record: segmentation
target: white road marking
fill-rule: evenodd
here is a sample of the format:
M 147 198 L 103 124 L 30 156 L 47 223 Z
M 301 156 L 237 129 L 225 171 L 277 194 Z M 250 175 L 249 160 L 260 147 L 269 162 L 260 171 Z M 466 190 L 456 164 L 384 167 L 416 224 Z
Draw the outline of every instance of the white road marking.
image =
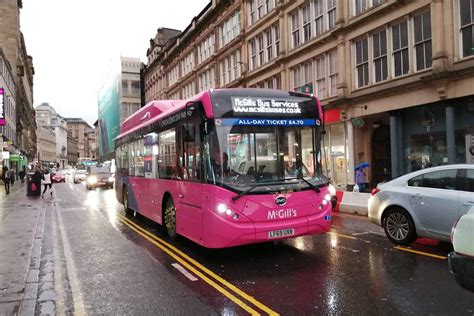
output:
M 193 281 L 198 281 L 198 278 L 197 278 L 189 272 L 183 267 L 179 264 L 177 263 L 173 263 L 172 266 L 182 273 L 184 275 L 190 280 Z
M 353 236 L 356 236 L 369 234 L 369 232 L 362 232 L 358 233 L 352 233 Z

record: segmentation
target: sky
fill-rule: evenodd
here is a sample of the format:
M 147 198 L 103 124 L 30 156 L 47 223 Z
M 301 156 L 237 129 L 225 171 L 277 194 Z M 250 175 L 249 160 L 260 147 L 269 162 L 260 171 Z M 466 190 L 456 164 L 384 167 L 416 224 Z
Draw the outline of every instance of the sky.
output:
M 149 46 L 149 40 L 154 37 L 158 28 L 163 27 L 184 30 L 191 22 L 192 18 L 200 13 L 210 0 L 94 0 L 23 0 L 23 8 L 20 12 L 21 29 L 24 35 L 28 54 L 32 56 L 35 70 L 33 91 L 34 108 L 44 102 L 49 103 L 62 117 L 80 117 L 85 119 L 89 124 L 93 124 L 98 117 L 97 96 L 101 80 L 112 60 L 117 59 L 121 56 L 139 58 L 146 64 L 146 51 Z

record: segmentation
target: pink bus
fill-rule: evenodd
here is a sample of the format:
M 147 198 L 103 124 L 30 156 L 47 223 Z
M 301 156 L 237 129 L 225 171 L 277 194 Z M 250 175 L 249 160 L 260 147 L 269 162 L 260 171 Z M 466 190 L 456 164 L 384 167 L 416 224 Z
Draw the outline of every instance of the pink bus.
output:
M 217 89 L 203 92 L 188 100 L 153 101 L 132 115 L 123 123 L 120 134 L 116 139 L 116 197 L 123 204 L 127 213 L 137 212 L 162 225 L 171 240 L 179 234 L 207 248 L 220 248 L 328 232 L 332 222 L 331 198 L 328 191 L 328 181 L 321 173 L 321 158 L 322 110 L 317 98 L 300 93 L 260 89 Z

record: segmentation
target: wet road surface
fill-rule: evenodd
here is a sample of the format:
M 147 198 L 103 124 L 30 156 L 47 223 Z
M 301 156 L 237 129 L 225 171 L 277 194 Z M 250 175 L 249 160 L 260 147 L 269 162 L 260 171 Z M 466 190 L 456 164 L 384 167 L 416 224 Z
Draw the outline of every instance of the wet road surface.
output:
M 83 311 L 88 314 L 222 314 L 226 315 L 267 314 L 297 315 L 338 314 L 390 315 L 407 314 L 443 314 L 474 315 L 474 294 L 460 288 L 450 274 L 446 257 L 451 248 L 448 243 L 435 246 L 415 244 L 408 248 L 397 248 L 387 240 L 381 228 L 371 224 L 364 217 L 336 214 L 331 234 L 301 237 L 276 243 L 267 243 L 220 250 L 205 249 L 183 238 L 170 242 L 162 232 L 160 226 L 140 216 L 125 216 L 122 205 L 116 201 L 114 190 L 102 190 L 86 191 L 84 184 L 56 184 L 56 199 L 46 200 L 46 219 L 45 234 L 49 234 L 51 251 L 43 253 L 56 258 L 54 280 L 57 312 Z

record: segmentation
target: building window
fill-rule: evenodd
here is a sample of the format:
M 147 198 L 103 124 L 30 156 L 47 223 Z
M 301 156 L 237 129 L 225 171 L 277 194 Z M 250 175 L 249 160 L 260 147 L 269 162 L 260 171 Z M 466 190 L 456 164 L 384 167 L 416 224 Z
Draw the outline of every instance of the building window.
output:
M 355 15 L 359 14 L 366 10 L 367 8 L 367 0 L 355 0 Z
M 306 42 L 310 40 L 312 36 L 311 33 L 311 13 L 310 6 L 309 4 L 302 8 L 303 22 L 303 41 Z
M 273 42 L 272 27 L 265 32 L 266 38 L 267 60 L 269 61 L 273 59 Z
M 293 68 L 291 72 L 293 89 L 295 91 L 299 91 L 302 85 L 301 82 L 301 70 L 300 66 L 295 66 L 297 67 Z
M 335 50 L 333 51 L 328 53 L 328 58 L 329 78 L 329 96 L 333 96 L 337 95 L 338 74 L 337 61 L 337 51 Z
M 220 86 L 224 86 L 238 79 L 241 75 L 241 53 L 239 49 L 225 58 L 220 62 L 220 69 L 221 79 Z
M 252 25 L 257 21 L 273 10 L 276 6 L 276 0 L 249 0 L 248 3 L 249 21 L 249 25 Z
M 249 56 L 250 64 L 249 70 L 254 70 L 266 63 L 270 61 L 278 55 L 279 51 L 279 37 L 277 37 L 278 29 L 277 31 L 278 25 L 274 25 L 252 39 L 249 42 L 248 47 L 249 45 L 248 52 Z
M 264 57 L 265 55 L 265 49 L 264 45 L 263 34 L 262 34 L 257 37 L 258 49 L 258 61 L 259 65 L 263 65 L 266 62 Z
M 386 29 L 372 35 L 373 53 L 373 61 L 375 76 L 375 82 L 380 82 L 386 80 L 388 75 L 387 52 L 387 46 Z
M 371 7 L 373 7 L 385 1 L 386 0 L 354 0 L 354 7 L 355 15 L 357 15 L 365 11 Z
M 325 56 L 323 55 L 321 56 L 316 58 L 315 62 L 316 74 L 316 84 L 317 94 L 318 98 L 323 99 L 327 97 L 326 92 L 326 80 L 325 82 L 326 77 Z
M 299 46 L 300 42 L 299 25 L 299 11 L 295 11 L 291 16 L 291 20 L 292 40 L 292 47 L 294 48 L 298 46 Z
M 280 50 L 280 31 L 279 24 L 277 24 L 273 29 L 275 41 L 275 53 L 276 57 L 278 57 Z
M 201 42 L 198 46 L 198 64 L 200 64 L 207 60 L 207 59 L 211 57 L 214 52 L 215 48 L 214 41 L 214 34 L 211 34 L 211 35 Z
M 181 62 L 181 70 L 182 76 L 184 76 L 191 72 L 194 68 L 194 55 L 193 53 L 189 53 L 189 54 L 185 56 L 183 60 Z
M 171 86 L 175 84 L 178 81 L 179 77 L 179 65 L 177 65 L 173 67 L 168 73 L 169 86 Z
M 323 33 L 324 29 L 323 0 L 315 0 L 314 3 L 314 13 L 315 19 L 314 17 L 315 23 L 315 32 L 316 36 L 317 36 Z
M 368 42 L 367 38 L 365 38 L 355 43 L 356 53 L 356 63 L 357 83 L 357 87 L 362 87 L 368 85 L 369 81 L 369 73 L 368 66 L 369 68 L 368 59 Z
M 221 48 L 228 44 L 229 43 L 239 35 L 241 30 L 240 27 L 240 13 L 241 12 L 237 11 L 220 26 L 219 27 L 219 47 Z
M 182 88 L 182 98 L 185 99 L 191 98 L 191 97 L 195 95 L 195 85 L 194 81 L 193 81 L 189 83 Z
M 211 89 L 215 88 L 215 73 L 214 68 L 210 68 L 199 75 L 199 91 L 202 91 Z
M 394 71 L 394 76 L 397 77 L 403 75 L 408 74 L 409 70 L 409 62 L 408 39 L 408 25 L 407 21 L 405 21 L 392 27 L 392 43 L 393 49 Z
M 462 57 L 466 57 L 474 55 L 474 0 L 460 0 L 460 28 L 462 44 Z
M 257 56 L 256 41 L 254 38 L 250 43 L 250 48 L 249 50 L 251 55 L 250 62 L 251 62 L 250 67 L 252 70 L 257 68 L 258 67 L 257 60 Z
M 327 0 L 327 7 L 328 25 L 328 29 L 331 29 L 335 27 L 336 19 L 336 0 Z
M 416 64 L 417 70 L 422 70 L 427 68 L 431 68 L 432 64 L 432 55 L 431 32 L 431 23 L 430 10 L 414 17 L 414 36 Z

